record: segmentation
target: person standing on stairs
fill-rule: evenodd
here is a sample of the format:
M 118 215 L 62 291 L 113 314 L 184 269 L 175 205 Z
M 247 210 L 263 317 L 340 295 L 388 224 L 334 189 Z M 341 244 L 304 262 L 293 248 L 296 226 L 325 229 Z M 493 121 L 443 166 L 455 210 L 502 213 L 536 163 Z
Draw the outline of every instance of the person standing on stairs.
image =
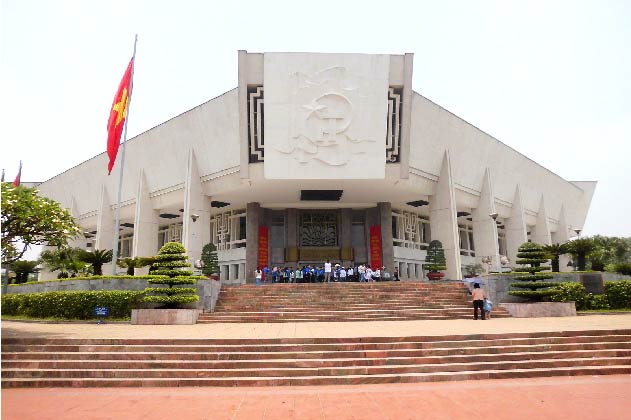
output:
M 329 260 L 328 259 L 324 265 L 324 282 L 325 282 L 329 283 L 332 270 L 332 266 Z
M 480 283 L 474 283 L 474 288 L 472 292 L 473 305 L 474 311 L 474 320 L 478 320 L 478 308 L 481 313 L 481 319 L 485 321 L 485 317 L 484 304 L 485 294 L 484 290 L 480 288 Z

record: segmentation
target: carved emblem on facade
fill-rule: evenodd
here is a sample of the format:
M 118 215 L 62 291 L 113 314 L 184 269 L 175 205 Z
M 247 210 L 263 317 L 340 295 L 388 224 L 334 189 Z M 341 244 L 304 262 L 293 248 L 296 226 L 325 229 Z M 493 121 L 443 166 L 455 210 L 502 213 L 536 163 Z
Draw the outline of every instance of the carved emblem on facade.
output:
M 291 118 L 289 137 L 285 143 L 276 148 L 281 153 L 289 155 L 304 165 L 314 159 L 332 166 L 345 166 L 353 156 L 366 153 L 366 143 L 373 143 L 375 139 L 363 138 L 357 134 L 354 126 L 358 119 L 357 115 L 361 106 L 361 85 L 350 82 L 347 69 L 341 66 L 333 66 L 309 75 L 299 72 L 292 74 L 290 78 L 293 84 L 292 102 L 300 106 L 296 107 Z M 354 80 L 361 78 L 355 75 Z

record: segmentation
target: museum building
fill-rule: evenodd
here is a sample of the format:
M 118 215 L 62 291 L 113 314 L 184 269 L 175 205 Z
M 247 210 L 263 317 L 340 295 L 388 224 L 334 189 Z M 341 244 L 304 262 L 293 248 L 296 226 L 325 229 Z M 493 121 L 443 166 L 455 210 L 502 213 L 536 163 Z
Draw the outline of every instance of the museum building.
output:
M 345 265 L 365 263 L 399 269 L 402 279 L 420 279 L 425 275 L 424 261 L 429 240 L 440 239 L 445 250 L 448 278 L 461 279 L 463 266 L 489 260 L 491 268 L 501 266 L 500 260 L 513 264 L 519 246 L 526 241 L 548 244 L 566 241 L 583 226 L 597 182 L 567 181 L 412 90 L 413 54 L 388 55 L 307 53 L 252 53 L 238 51 L 238 87 L 127 141 L 122 193 L 119 249 L 122 257 L 153 256 L 166 241 L 182 241 L 192 262 L 200 258 L 202 247 L 210 241 L 217 246 L 222 282 L 233 284 L 253 282 L 256 266 L 294 266 L 331 261 Z M 109 177 L 107 173 L 107 154 L 103 153 L 38 185 L 42 195 L 55 199 L 69 209 L 85 233 L 71 245 L 92 249 L 112 249 L 120 158 Z M 43 271 L 42 280 L 55 275 Z

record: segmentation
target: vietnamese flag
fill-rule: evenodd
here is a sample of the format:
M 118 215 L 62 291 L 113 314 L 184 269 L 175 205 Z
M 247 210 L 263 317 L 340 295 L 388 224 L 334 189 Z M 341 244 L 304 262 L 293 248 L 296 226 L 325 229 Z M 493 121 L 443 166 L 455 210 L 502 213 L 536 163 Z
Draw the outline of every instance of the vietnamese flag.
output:
M 132 78 L 134 59 L 132 57 L 121 81 L 113 101 L 107 126 L 108 133 L 107 148 L 107 153 L 109 157 L 108 170 L 108 175 L 110 174 L 115 162 L 120 142 L 120 139 L 127 115 L 129 101 L 131 96 L 132 84 Z
M 13 183 L 13 186 L 16 187 L 20 186 L 21 182 L 21 175 L 22 165 L 22 161 L 20 161 L 19 170 L 17 175 Z M 4 176 L 4 173 L 3 174 Z

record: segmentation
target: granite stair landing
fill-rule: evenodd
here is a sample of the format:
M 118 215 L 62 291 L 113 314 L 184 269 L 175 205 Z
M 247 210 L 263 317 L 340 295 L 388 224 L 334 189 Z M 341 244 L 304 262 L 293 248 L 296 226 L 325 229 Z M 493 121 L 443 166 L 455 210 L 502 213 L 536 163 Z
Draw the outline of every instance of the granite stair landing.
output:
M 472 318 L 472 306 L 468 288 L 459 282 L 422 283 L 418 282 L 385 282 L 383 283 L 334 283 L 250 285 L 222 287 L 214 313 L 207 313 L 200 316 L 198 323 L 239 322 L 293 322 L 326 321 L 331 322 L 399 320 L 424 320 L 465 319 Z M 493 311 L 493 317 L 510 317 L 509 313 L 504 309 L 496 306 Z
M 277 339 L 104 339 L 6 338 L 2 340 L 2 387 L 114 387 L 177 386 L 262 386 L 391 383 L 586 375 L 631 374 L 631 330 L 595 330 L 586 331 L 460 335 L 447 336 Z

